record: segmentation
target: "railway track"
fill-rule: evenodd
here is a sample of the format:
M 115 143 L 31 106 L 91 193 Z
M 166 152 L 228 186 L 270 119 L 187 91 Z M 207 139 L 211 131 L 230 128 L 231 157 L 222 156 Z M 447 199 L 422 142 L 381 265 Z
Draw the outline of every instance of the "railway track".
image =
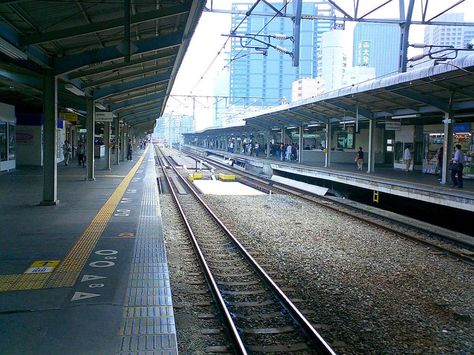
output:
M 200 197 L 191 184 L 184 178 L 167 158 L 157 150 L 159 163 L 166 161 L 167 167 L 163 167 L 164 176 L 186 226 L 194 248 L 216 303 L 221 311 L 224 322 L 233 344 L 233 350 L 238 354 L 258 353 L 334 354 L 334 352 L 293 303 L 277 285 L 266 272 L 245 249 L 237 239 L 210 209 Z
M 474 253 L 471 246 L 463 244 L 453 240 L 446 236 L 411 225 L 371 212 L 368 208 L 363 209 L 332 199 L 322 196 L 316 195 L 300 189 L 281 184 L 254 174 L 246 172 L 218 162 L 214 160 L 209 159 L 186 152 L 191 158 L 203 161 L 212 166 L 218 167 L 223 170 L 231 172 L 239 177 L 239 181 L 267 193 L 276 192 L 274 193 L 290 194 L 335 211 L 358 219 L 382 229 L 392 232 L 400 236 L 425 245 L 449 256 L 460 260 L 474 267 Z

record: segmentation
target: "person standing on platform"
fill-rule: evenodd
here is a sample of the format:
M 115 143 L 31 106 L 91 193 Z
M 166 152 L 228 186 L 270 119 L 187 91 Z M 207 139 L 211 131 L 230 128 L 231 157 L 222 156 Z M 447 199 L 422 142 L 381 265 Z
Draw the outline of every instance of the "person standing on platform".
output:
M 410 167 L 412 159 L 411 155 L 410 146 L 408 145 L 405 149 L 403 154 L 403 158 L 405 163 L 405 170 L 407 173 L 410 169 Z
M 356 154 L 355 160 L 357 164 L 358 170 L 362 170 L 364 159 L 364 153 L 361 146 L 360 148 L 359 146 L 359 150 Z
M 437 154 L 437 165 L 436 169 L 438 174 L 439 174 L 439 179 L 440 181 L 442 177 L 443 161 L 443 146 L 442 146 L 438 149 Z
M 290 145 L 289 143 L 286 148 L 286 159 L 287 161 L 291 161 L 292 147 L 291 143 Z
M 65 165 L 66 166 L 68 166 L 70 158 L 71 158 L 72 151 L 72 147 L 68 140 L 66 139 L 64 142 L 63 146 L 62 146 Z
M 132 160 L 132 148 L 133 148 L 131 139 L 129 139 L 127 145 L 127 160 Z
M 461 146 L 462 145 L 458 144 L 454 147 L 456 148 L 452 162 L 451 179 L 452 177 L 453 186 L 460 188 L 463 188 L 463 165 L 465 160 L 464 155 L 461 149 Z
M 79 166 L 85 167 L 85 163 L 86 159 L 85 154 L 85 144 L 83 140 L 80 140 L 77 147 L 78 160 Z
M 255 142 L 254 150 L 256 158 L 257 157 L 259 156 L 259 143 L 257 142 Z

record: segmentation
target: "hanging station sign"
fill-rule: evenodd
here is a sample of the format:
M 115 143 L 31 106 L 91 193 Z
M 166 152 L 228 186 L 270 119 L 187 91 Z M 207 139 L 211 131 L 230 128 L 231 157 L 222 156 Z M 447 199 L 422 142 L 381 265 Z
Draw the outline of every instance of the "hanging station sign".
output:
M 112 122 L 114 117 L 114 114 L 111 112 L 96 112 L 95 115 L 95 120 L 97 121 L 108 122 Z

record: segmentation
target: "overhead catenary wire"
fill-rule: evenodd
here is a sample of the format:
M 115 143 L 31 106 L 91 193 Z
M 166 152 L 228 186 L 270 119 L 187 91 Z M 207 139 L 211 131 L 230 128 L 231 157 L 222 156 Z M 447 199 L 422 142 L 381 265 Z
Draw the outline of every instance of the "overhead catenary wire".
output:
M 205 76 L 213 65 L 214 63 L 225 48 L 227 44 L 231 37 L 229 35 L 226 40 L 214 57 L 211 62 L 207 67 L 204 72 L 193 87 L 190 92 L 192 92 L 197 86 L 200 82 Z M 238 30 L 238 29 L 242 24 L 250 15 L 252 10 L 253 10 L 254 6 L 246 13 L 244 17 L 238 24 L 231 32 L 232 33 L 233 33 Z M 255 3 L 257 3 L 261 0 L 259 0 Z
M 219 56 L 225 48 L 229 40 L 230 40 L 231 36 L 228 36 L 222 47 L 218 51 L 204 72 L 193 87 L 190 92 L 194 90 L 204 78 Z M 260 34 L 273 20 L 280 13 L 287 7 L 291 0 L 286 2 L 284 6 L 277 12 L 274 15 L 257 33 L 256 35 Z M 261 1 L 257 1 L 246 13 L 244 17 L 234 29 L 229 33 L 235 33 L 245 20 L 251 15 L 251 10 L 255 9 L 255 4 Z M 222 70 L 226 68 L 233 61 L 242 57 L 236 58 L 243 50 L 242 48 L 234 57 L 234 58 L 230 60 L 228 64 L 222 68 Z M 250 39 L 249 43 L 253 40 Z

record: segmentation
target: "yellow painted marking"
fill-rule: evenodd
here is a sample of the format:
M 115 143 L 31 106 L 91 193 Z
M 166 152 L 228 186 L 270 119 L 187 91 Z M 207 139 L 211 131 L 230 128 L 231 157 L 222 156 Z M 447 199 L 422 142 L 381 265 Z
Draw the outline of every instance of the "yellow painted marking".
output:
M 99 239 L 102 234 L 134 175 L 142 162 L 147 151 L 147 149 L 134 166 L 122 181 L 92 221 L 83 234 L 70 251 L 66 257 L 52 273 L 28 273 L 22 274 L 0 275 L 0 292 L 5 291 L 25 290 L 47 288 L 72 287 Z
M 234 175 L 228 175 L 220 173 L 219 175 L 219 179 L 222 181 L 232 181 L 236 180 L 236 176 Z

